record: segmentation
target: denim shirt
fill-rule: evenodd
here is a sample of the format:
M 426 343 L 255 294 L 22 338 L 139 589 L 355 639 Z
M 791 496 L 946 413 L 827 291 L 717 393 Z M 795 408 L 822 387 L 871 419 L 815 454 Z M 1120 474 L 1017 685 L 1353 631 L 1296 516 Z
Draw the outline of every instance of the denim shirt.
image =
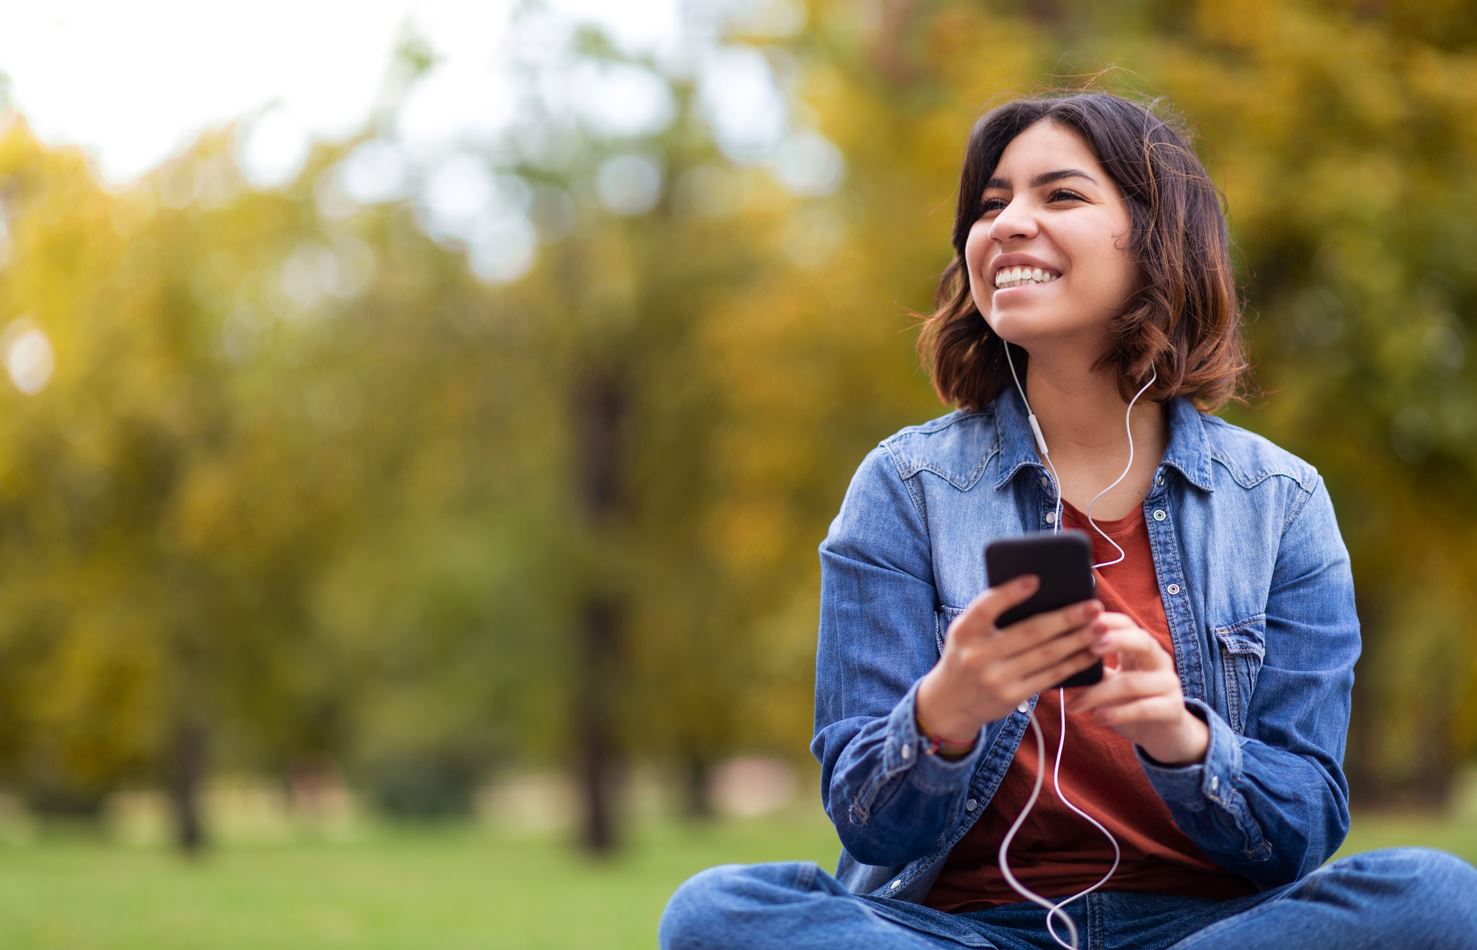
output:
M 1323 480 L 1312 466 L 1261 437 L 1201 412 L 1182 397 L 1166 405 L 1169 441 L 1142 506 L 1185 703 L 1210 726 L 1205 762 L 1176 768 L 1159 765 L 1136 749 L 1141 766 L 1177 824 L 1214 863 L 1265 888 L 1296 880 L 1324 862 L 1341 844 L 1349 827 L 1348 792 L 1342 766 L 1359 632 L 1349 560 Z M 957 761 L 927 754 L 913 712 L 918 681 L 938 662 L 949 625 L 986 586 L 982 552 L 988 540 L 1049 529 L 1056 502 L 1017 394 L 1008 389 L 983 411 L 958 411 L 889 436 L 865 457 L 819 550 L 822 572 L 813 753 L 821 764 L 823 803 L 843 846 L 836 876 L 854 892 L 922 902 L 951 850 L 989 806 L 1026 730 L 1034 696 L 1005 718 L 986 724 L 971 754 Z

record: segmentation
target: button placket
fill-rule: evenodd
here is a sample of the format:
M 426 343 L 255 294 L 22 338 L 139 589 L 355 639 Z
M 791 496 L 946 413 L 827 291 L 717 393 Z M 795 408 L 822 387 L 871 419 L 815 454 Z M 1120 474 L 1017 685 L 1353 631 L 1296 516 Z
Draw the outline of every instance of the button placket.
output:
M 1170 497 L 1167 488 L 1153 492 L 1153 501 L 1146 503 L 1145 510 L 1150 546 L 1156 577 L 1160 584 L 1171 638 L 1177 673 L 1186 696 L 1203 699 L 1206 695 L 1205 678 L 1205 659 L 1194 631 L 1194 616 L 1185 585 L 1185 577 L 1175 540 L 1175 522 L 1169 517 Z M 1167 481 L 1167 473 L 1159 473 L 1155 479 L 1156 486 L 1164 486 Z
M 1042 500 L 1044 512 L 1043 517 L 1044 523 L 1049 527 L 1055 525 L 1057 519 L 1056 512 L 1058 501 L 1052 491 L 1052 480 L 1043 473 L 1039 478 L 1039 483 L 1043 490 Z

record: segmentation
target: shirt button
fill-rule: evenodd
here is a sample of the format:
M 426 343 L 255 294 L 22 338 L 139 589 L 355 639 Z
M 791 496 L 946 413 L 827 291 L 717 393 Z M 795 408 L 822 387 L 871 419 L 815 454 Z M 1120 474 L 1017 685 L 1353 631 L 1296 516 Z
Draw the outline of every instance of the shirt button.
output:
M 1164 483 L 1164 477 L 1161 475 L 1156 477 L 1156 485 L 1162 486 Z
M 1181 589 L 1180 585 L 1174 583 L 1170 583 L 1167 588 L 1168 593 L 1173 596 L 1179 594 Z
M 1018 712 L 1025 713 L 1030 710 L 1029 700 L 1022 700 L 1016 708 Z
M 1219 781 L 1218 780 L 1218 776 L 1213 775 L 1210 780 L 1210 787 L 1212 791 L 1218 790 Z
M 1153 513 L 1153 518 L 1157 521 L 1163 522 L 1167 516 L 1166 512 L 1162 509 L 1156 509 Z
M 1040 483 L 1043 488 L 1050 488 L 1050 479 L 1044 476 L 1040 478 Z
M 965 806 L 966 811 L 971 812 L 975 811 L 978 806 L 977 800 L 971 798 L 966 801 Z
M 898 880 L 894 880 L 890 885 L 890 889 L 895 890 L 899 888 L 901 883 L 900 879 Z
M 903 745 L 900 749 L 900 755 L 902 759 L 907 760 L 911 758 L 912 750 L 912 745 Z
M 1046 524 L 1054 524 L 1056 520 L 1056 516 L 1055 512 L 1048 512 L 1045 517 Z

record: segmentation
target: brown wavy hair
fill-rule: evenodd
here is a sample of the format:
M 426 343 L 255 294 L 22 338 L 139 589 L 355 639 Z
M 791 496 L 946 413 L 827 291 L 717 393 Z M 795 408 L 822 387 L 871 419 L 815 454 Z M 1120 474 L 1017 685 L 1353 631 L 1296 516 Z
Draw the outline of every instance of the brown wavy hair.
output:
M 1092 92 L 1059 94 L 1013 101 L 988 111 L 974 126 L 966 149 L 952 239 L 955 256 L 940 278 L 933 313 L 923 317 L 916 349 L 942 401 L 967 409 L 983 409 L 1011 382 L 1003 342 L 990 328 L 971 298 L 964 247 L 972 225 L 979 219 L 984 188 L 1007 145 L 1021 132 L 1040 121 L 1050 121 L 1081 135 L 1124 197 L 1132 220 L 1128 250 L 1140 266 L 1141 283 L 1109 325 L 1114 343 L 1093 368 L 1114 369 L 1125 401 L 1157 370 L 1158 380 L 1142 397 L 1155 402 L 1183 395 L 1208 412 L 1232 399 L 1242 402 L 1250 373 L 1239 331 L 1241 312 L 1230 260 L 1227 228 L 1218 193 L 1186 136 L 1149 108 L 1113 94 Z M 1026 354 L 1019 346 L 1015 354 L 1017 370 L 1024 370 Z

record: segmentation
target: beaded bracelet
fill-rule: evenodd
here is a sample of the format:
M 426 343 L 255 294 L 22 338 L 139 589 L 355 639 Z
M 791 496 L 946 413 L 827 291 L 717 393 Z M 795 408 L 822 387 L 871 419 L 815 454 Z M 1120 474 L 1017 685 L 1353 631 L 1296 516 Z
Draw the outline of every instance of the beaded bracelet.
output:
M 941 736 L 935 736 L 917 715 L 915 710 L 912 718 L 919 728 L 919 735 L 923 740 L 923 754 L 928 755 L 937 755 L 940 751 L 946 756 L 961 756 L 975 747 L 975 741 L 980 736 L 971 736 L 967 739 L 945 739 Z
M 966 754 L 974 747 L 976 739 L 972 738 L 966 741 L 953 740 L 931 735 L 920 729 L 920 735 L 924 742 L 924 753 L 930 755 L 941 754 L 946 757 L 961 757 Z

